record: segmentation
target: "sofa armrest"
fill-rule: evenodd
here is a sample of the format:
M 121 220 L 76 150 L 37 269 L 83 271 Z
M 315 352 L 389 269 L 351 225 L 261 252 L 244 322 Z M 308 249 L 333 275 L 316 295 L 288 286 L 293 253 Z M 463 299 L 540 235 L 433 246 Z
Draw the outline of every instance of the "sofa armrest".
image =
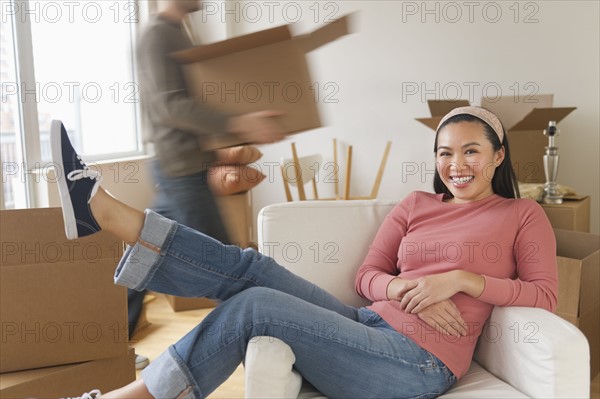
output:
M 478 342 L 474 358 L 480 365 L 499 378 L 531 397 L 542 398 L 588 398 L 590 393 L 589 345 L 586 338 L 576 327 L 554 314 L 542 309 L 523 307 L 495 307 Z

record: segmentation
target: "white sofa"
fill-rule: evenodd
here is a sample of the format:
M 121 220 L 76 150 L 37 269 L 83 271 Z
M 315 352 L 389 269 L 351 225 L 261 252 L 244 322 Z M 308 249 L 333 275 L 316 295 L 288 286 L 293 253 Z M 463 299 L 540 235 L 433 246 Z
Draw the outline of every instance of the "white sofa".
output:
M 496 307 L 479 342 L 469 372 L 448 392 L 441 398 L 587 398 L 590 392 L 589 367 L 589 348 L 586 338 L 577 328 L 546 310 L 518 307 Z M 268 206 L 261 211 L 258 218 L 258 240 L 261 251 L 274 258 L 282 265 L 327 290 L 346 303 L 356 306 L 363 306 L 367 302 L 356 294 L 354 288 L 354 275 L 365 256 L 369 246 L 385 216 L 396 202 L 376 200 L 372 201 L 323 201 L 293 202 Z M 323 398 L 315 388 L 303 382 L 301 377 L 293 368 L 295 358 L 290 348 L 282 341 L 271 338 L 261 338 L 249 344 L 245 362 L 246 398 Z

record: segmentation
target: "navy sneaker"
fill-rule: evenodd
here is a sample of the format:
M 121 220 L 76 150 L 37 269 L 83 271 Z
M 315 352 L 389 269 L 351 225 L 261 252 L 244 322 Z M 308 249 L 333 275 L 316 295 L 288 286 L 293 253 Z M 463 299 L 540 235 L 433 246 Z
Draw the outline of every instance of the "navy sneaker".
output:
M 93 234 L 101 230 L 99 225 L 93 216 L 89 204 L 90 200 L 96 193 L 100 184 L 100 173 L 89 168 L 81 159 L 72 146 L 62 122 L 58 120 L 53 120 L 51 126 L 51 135 L 50 139 L 53 164 L 56 169 L 56 175 L 65 226 L 66 235 L 69 240 Z

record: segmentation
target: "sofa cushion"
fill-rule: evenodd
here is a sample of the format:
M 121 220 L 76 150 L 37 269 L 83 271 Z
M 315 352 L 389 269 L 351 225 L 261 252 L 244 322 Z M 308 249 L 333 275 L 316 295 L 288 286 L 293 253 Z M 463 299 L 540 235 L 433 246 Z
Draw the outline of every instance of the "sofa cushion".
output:
M 457 383 L 454 387 L 439 398 L 455 398 L 466 399 L 471 398 L 475 399 L 488 398 L 528 398 L 526 396 L 505 382 L 499 379 L 481 367 L 477 362 L 473 361 L 468 371 Z
M 374 200 L 357 200 L 355 201 L 319 201 L 316 207 L 313 201 L 293 202 L 271 205 L 261 210 L 258 219 L 258 243 L 261 252 L 272 257 L 280 264 L 300 276 L 315 283 L 345 303 L 359 307 L 370 303 L 356 293 L 354 283 L 356 272 L 364 260 L 370 245 L 385 217 L 397 203 L 397 201 Z
M 456 398 L 465 399 L 474 398 L 472 399 L 493 398 L 528 398 L 508 384 L 500 380 L 473 361 L 468 371 L 449 392 L 439 397 L 446 399 Z M 298 399 L 327 399 L 311 385 L 305 382 L 302 386 Z

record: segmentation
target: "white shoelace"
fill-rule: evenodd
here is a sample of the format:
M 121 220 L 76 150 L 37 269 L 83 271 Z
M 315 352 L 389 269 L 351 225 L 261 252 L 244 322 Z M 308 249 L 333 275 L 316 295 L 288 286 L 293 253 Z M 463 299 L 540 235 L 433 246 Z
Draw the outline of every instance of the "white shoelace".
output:
M 85 393 L 81 396 L 77 398 L 65 398 L 68 399 L 97 399 L 101 397 L 101 393 L 100 390 L 96 389 L 89 392 Z
M 67 177 L 70 181 L 74 181 L 79 180 L 85 178 L 90 178 L 97 181 L 94 186 L 93 186 L 89 201 L 87 202 L 89 203 L 96 193 L 99 187 L 101 180 L 101 174 L 99 171 L 90 169 L 82 160 L 78 154 L 77 158 L 80 162 L 83 168 L 84 169 L 77 169 L 70 172 Z

